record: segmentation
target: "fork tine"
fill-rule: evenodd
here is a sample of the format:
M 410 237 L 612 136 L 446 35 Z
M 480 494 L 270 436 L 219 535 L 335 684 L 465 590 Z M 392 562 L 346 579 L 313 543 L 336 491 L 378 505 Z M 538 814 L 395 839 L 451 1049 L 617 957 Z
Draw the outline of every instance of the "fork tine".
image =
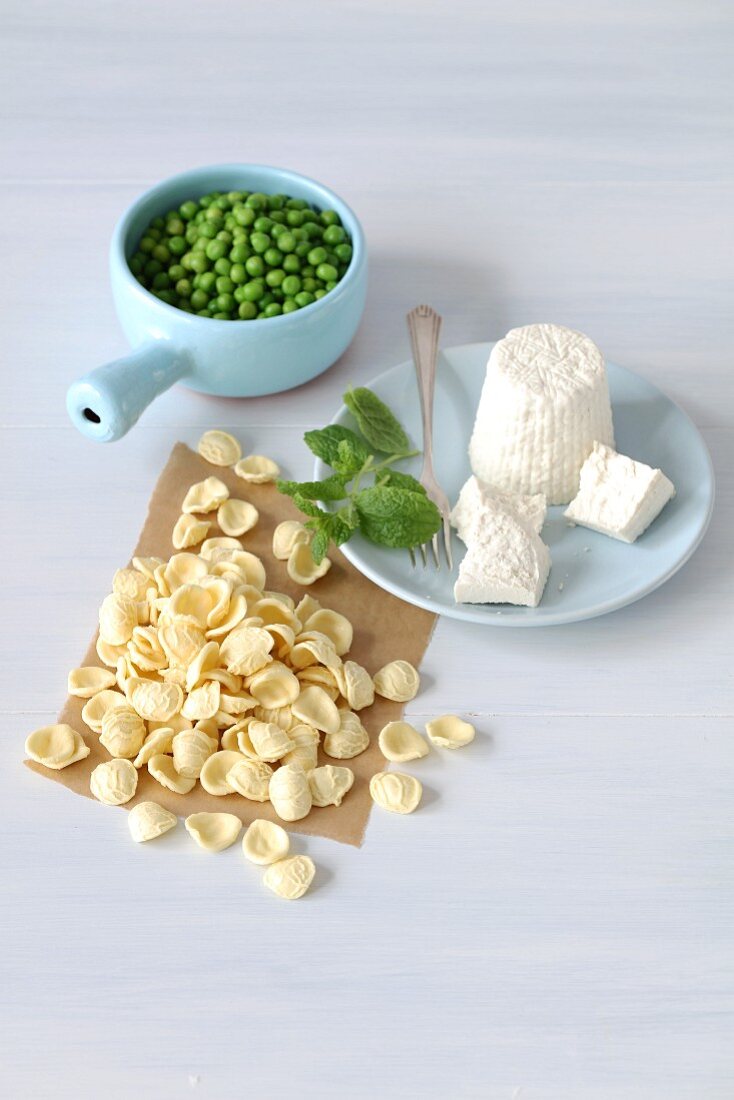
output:
M 453 563 L 451 541 L 451 527 L 449 518 L 445 513 L 443 516 L 443 527 L 444 547 L 448 564 L 449 570 L 453 571 Z
M 438 534 L 435 534 L 431 540 L 431 544 L 435 566 L 438 571 L 441 567 L 441 564 L 439 554 L 439 547 Z
M 409 555 L 411 563 L 412 568 L 415 569 L 416 567 L 416 561 L 414 549 L 413 547 L 409 547 Z
M 420 549 L 422 560 L 423 567 L 426 568 L 427 566 L 427 560 L 426 544 L 420 544 Z

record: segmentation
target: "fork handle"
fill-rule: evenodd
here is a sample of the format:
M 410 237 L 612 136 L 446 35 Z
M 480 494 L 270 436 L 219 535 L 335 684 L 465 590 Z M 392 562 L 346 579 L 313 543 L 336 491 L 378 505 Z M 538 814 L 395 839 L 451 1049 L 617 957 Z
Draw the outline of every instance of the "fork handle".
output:
M 435 378 L 441 325 L 441 318 L 430 306 L 420 305 L 407 314 L 407 320 L 418 384 L 422 419 L 423 441 L 423 473 L 432 473 L 433 467 L 432 444 L 432 424 Z

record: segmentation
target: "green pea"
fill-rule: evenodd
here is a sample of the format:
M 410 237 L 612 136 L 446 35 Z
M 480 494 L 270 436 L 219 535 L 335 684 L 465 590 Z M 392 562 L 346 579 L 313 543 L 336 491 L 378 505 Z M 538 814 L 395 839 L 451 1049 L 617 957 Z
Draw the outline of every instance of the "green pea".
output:
M 352 247 L 348 242 L 337 244 L 334 248 L 334 252 L 340 261 L 346 264 L 350 262 L 353 252 Z
M 217 234 L 216 240 L 224 242 L 228 247 L 232 245 L 233 239 L 232 233 L 225 229 L 224 230 L 220 230 Z
M 199 236 L 211 239 L 215 238 L 218 231 L 218 228 L 215 222 L 211 221 L 203 221 L 199 227 Z
M 315 268 L 309 264 L 302 267 L 301 272 L 302 277 L 308 278 L 312 278 L 315 274 Z
M 179 279 L 185 277 L 186 272 L 183 266 L 179 263 L 173 264 L 169 267 L 168 272 L 173 282 L 175 282 Z
M 253 320 L 257 315 L 257 307 L 254 302 L 245 300 L 240 303 L 238 310 L 238 316 L 243 320 Z
M 265 270 L 265 265 L 263 259 L 259 256 L 250 256 L 245 263 L 246 270 L 249 275 L 255 277 L 263 275 Z
M 262 254 L 270 247 L 271 243 L 270 237 L 264 233 L 253 232 L 250 237 L 250 245 L 255 253 Z
M 334 282 L 338 276 L 338 272 L 335 267 L 328 263 L 319 263 L 316 270 L 317 277 L 325 283 Z
M 323 210 L 320 215 L 320 219 L 324 226 L 336 225 L 340 224 L 340 219 L 338 213 L 333 210 Z
M 193 245 L 190 251 L 194 253 L 200 252 L 205 253 L 209 243 L 209 239 L 202 235 L 197 240 Z
M 268 217 L 263 215 L 257 218 L 254 223 L 253 228 L 256 232 L 268 233 L 273 224 L 272 220 Z
M 245 293 L 245 288 L 242 284 L 235 287 L 233 292 L 233 296 L 236 303 L 241 303 L 246 300 L 244 295 Z
M 220 311 L 231 311 L 234 306 L 234 299 L 231 293 L 221 293 L 216 300 L 216 303 Z
M 221 312 L 216 312 L 212 314 L 213 319 L 222 320 L 230 320 L 231 318 L 229 312 L 219 311 Z
M 253 210 L 260 211 L 268 208 L 268 196 L 261 193 L 254 192 L 247 197 L 246 204 Z
M 205 271 L 197 276 L 199 281 L 198 284 L 207 294 L 211 293 L 215 286 L 216 282 L 216 275 L 210 271 Z
M 280 303 L 276 302 L 272 302 L 266 306 L 263 312 L 265 317 L 269 318 L 279 316 L 282 312 L 282 307 Z
M 219 223 L 223 222 L 224 216 L 222 209 L 213 203 L 207 208 L 206 215 L 208 220 L 217 224 L 217 228 L 219 228 Z
M 249 206 L 243 205 L 239 205 L 234 207 L 233 214 L 238 224 L 243 227 L 251 227 L 256 219 L 256 212 Z
M 310 245 L 308 241 L 298 241 L 293 252 L 302 259 L 308 256 L 310 249 Z
M 276 194 L 269 196 L 268 206 L 271 211 L 277 211 L 281 210 L 287 201 L 287 196 L 277 192 Z
M 144 254 L 139 252 L 133 256 L 129 262 L 129 267 L 133 274 L 137 275 L 141 273 L 145 262 L 145 258 Z
M 177 301 L 176 295 L 174 290 L 169 288 L 165 288 L 154 292 L 156 293 L 154 294 L 162 301 L 169 305 L 175 305 Z
M 209 296 L 203 289 L 199 288 L 192 292 L 190 299 L 192 307 L 197 310 L 202 310 L 209 304 Z
M 166 224 L 166 232 L 171 236 L 181 236 L 185 231 L 185 223 L 175 212 L 168 217 Z
M 286 221 L 286 212 L 282 210 L 272 210 L 271 208 L 270 215 L 271 219 L 275 225 L 279 225 L 283 226 Z
M 300 211 L 306 209 L 308 205 L 305 200 L 297 198 L 289 198 L 285 204 L 287 209 Z
M 154 289 L 159 290 L 168 288 L 171 284 L 170 278 L 167 272 L 161 271 L 153 277 L 152 285 Z
M 225 275 L 221 275 L 217 277 L 215 285 L 218 294 L 228 293 L 232 293 L 235 285 L 231 278 Z
M 229 257 L 233 264 L 243 264 L 251 255 L 251 251 L 246 244 L 235 243 L 229 253 Z
M 158 216 L 152 220 L 151 224 L 154 229 L 160 230 L 164 229 L 165 225 L 165 221 L 162 216 Z
M 210 261 L 203 252 L 192 253 L 189 263 L 190 270 L 200 273 L 209 270 L 210 266 L 211 266 Z
M 244 289 L 244 299 L 247 301 L 258 302 L 265 295 L 265 288 L 262 280 L 254 279 L 245 284 Z
M 317 249 L 311 249 L 308 255 L 308 262 L 311 266 L 316 267 L 326 261 L 326 249 L 322 249 L 320 244 Z
M 161 231 L 152 224 L 147 231 L 147 235 L 151 238 L 156 242 L 160 241 L 162 237 Z
M 192 244 L 199 238 L 199 231 L 196 225 L 190 222 L 187 226 L 185 234 L 185 238 L 188 244 Z
M 183 203 L 179 208 L 179 213 L 184 221 L 190 221 L 199 210 L 199 204 L 190 200 Z
M 299 308 L 301 308 L 311 304 L 314 302 L 314 295 L 306 290 L 302 290 L 295 295 L 295 302 Z
M 283 257 L 283 253 L 277 248 L 269 247 L 263 255 L 265 263 L 272 267 L 277 267 L 281 264 Z
M 277 288 L 282 284 L 286 276 L 284 271 L 279 268 L 273 268 L 266 273 L 265 280 L 268 286 L 272 288 Z
M 325 287 L 326 291 L 329 292 L 333 290 L 337 285 L 336 280 L 326 282 Z
M 225 257 L 221 257 L 215 262 L 214 267 L 215 272 L 220 275 L 229 275 L 232 266 L 230 261 Z
M 290 253 L 284 256 L 281 267 L 288 273 L 295 273 L 301 270 L 301 259 L 293 253 Z
M 181 297 L 187 299 L 191 297 L 193 290 L 191 281 L 185 278 L 180 278 L 175 285 L 176 293 Z
M 291 231 L 287 230 L 283 230 L 278 236 L 278 248 L 284 253 L 290 253 L 296 245 L 296 239 Z
M 273 291 L 269 291 L 266 293 L 264 293 L 258 304 L 261 310 L 264 310 L 266 306 L 272 303 L 276 300 L 275 298 L 275 294 Z
M 292 227 L 298 227 L 302 226 L 304 219 L 302 211 L 298 209 L 289 209 L 287 213 L 286 220 L 287 224 Z
M 206 247 L 205 254 L 210 260 L 215 261 L 227 254 L 227 245 L 219 240 L 215 239 L 210 241 Z
M 299 306 L 293 298 L 286 298 L 282 305 L 282 310 L 283 314 L 285 314 L 298 310 Z
M 156 240 L 147 233 L 141 240 L 139 248 L 141 252 L 148 254 L 152 254 L 153 250 L 156 246 Z
M 246 282 L 247 278 L 247 274 L 246 269 L 243 263 L 233 263 L 230 269 L 229 276 L 230 279 L 233 284 L 242 284 Z
M 325 296 L 327 291 L 321 288 L 314 291 L 314 298 L 319 300 Z
M 308 241 L 309 238 L 308 233 L 303 227 L 297 227 L 292 229 L 292 234 L 297 242 Z
M 158 273 L 163 270 L 163 266 L 159 261 L 152 259 L 147 261 L 144 268 L 144 274 L 149 278 L 153 278 Z
M 311 277 L 307 277 L 302 279 L 302 290 L 308 292 L 313 292 L 317 289 L 319 285 L 316 279 Z
M 295 275 L 288 275 L 282 282 L 282 288 L 285 295 L 289 297 L 294 297 L 301 289 L 301 281 L 299 277 Z
M 170 261 L 171 255 L 168 248 L 164 245 L 158 243 L 153 250 L 152 255 L 154 259 L 159 261 L 164 264 L 168 263 Z
M 346 235 L 345 230 L 339 225 L 330 223 L 324 232 L 323 237 L 324 241 L 330 245 L 336 245 L 344 242 Z

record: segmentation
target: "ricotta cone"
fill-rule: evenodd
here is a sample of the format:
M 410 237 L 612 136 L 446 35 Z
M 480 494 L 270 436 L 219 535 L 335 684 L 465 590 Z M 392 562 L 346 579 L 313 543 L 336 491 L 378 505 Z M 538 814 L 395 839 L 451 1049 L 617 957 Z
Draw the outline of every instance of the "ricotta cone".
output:
M 511 330 L 491 351 L 469 450 L 470 463 L 475 476 L 503 492 L 528 495 L 543 493 L 549 504 L 567 504 L 578 491 L 580 470 L 596 441 L 614 446 L 614 436 L 606 370 L 601 352 L 589 338 L 580 333 L 545 322 Z

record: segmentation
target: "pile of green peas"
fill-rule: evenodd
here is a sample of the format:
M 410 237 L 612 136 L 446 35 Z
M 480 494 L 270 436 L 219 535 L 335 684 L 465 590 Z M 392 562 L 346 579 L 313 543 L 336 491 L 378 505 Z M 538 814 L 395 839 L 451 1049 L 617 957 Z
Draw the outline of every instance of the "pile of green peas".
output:
M 286 314 L 308 306 L 332 291 L 347 271 L 353 248 L 336 210 L 315 210 L 304 200 L 281 194 L 269 195 L 258 192 L 232 191 L 211 193 L 182 203 L 179 208 L 152 220 L 128 266 L 140 284 L 165 303 L 191 313 L 220 320 L 254 320 Z

